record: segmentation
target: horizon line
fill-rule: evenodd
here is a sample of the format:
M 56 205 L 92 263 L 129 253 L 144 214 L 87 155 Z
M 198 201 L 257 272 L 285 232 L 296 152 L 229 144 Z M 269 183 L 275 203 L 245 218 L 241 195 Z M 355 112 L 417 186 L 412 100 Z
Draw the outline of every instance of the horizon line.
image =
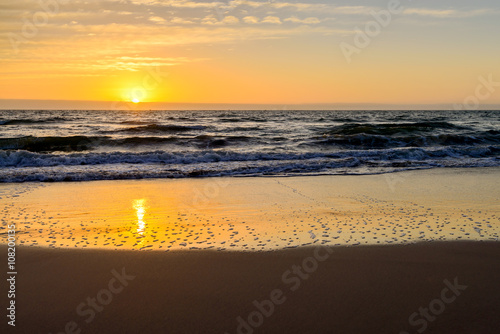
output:
M 75 110 L 114 110 L 118 111 L 137 110 L 210 110 L 260 110 L 264 109 L 275 110 L 309 110 L 313 109 L 324 110 L 367 110 L 366 107 L 376 111 L 380 108 L 394 110 L 453 110 L 457 111 L 464 110 L 474 111 L 475 110 L 500 110 L 500 104 L 483 104 L 474 109 L 466 108 L 458 108 L 461 104 L 453 103 L 345 103 L 326 103 L 322 102 L 318 103 L 242 103 L 190 102 L 145 102 L 135 103 L 128 101 L 72 100 L 53 100 L 31 99 L 0 99 L 0 110 L 52 110 L 56 109 Z M 32 103 L 54 104 L 51 106 L 48 105 L 36 106 Z

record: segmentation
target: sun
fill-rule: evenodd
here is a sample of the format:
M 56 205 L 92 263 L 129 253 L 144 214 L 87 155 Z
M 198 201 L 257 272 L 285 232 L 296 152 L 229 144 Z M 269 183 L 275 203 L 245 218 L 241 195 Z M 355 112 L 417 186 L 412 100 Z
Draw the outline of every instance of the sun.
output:
M 132 101 L 132 102 L 137 104 L 138 103 L 141 101 L 137 98 L 133 98 Z

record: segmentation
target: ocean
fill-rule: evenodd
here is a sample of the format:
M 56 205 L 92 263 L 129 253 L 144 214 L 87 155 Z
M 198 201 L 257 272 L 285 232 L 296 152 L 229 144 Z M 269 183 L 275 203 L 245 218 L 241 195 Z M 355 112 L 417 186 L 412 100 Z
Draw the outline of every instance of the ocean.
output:
M 500 166 L 500 111 L 299 111 L 283 110 L 261 111 L 115 111 L 23 110 L 0 110 L 0 182 L 17 182 L 36 181 L 47 182 L 128 179 L 233 176 L 286 176 L 390 173 L 405 170 L 451 167 L 457 168 Z

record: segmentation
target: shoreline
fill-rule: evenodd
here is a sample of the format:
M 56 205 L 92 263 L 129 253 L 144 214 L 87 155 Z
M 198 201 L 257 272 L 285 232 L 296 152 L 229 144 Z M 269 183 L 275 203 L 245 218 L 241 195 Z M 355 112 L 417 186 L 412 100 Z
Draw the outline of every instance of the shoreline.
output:
M 349 173 L 327 174 L 319 173 L 301 174 L 279 175 L 252 175 L 238 174 L 234 175 L 208 176 L 199 175 L 193 176 L 169 177 L 152 177 L 130 178 L 104 179 L 64 180 L 56 180 L 42 181 L 38 180 L 18 181 L 0 181 L 0 185 L 40 185 L 63 184 L 81 184 L 101 182 L 130 182 L 153 181 L 170 181 L 193 180 L 200 180 L 207 181 L 221 179 L 275 179 L 304 178 L 327 177 L 364 177 L 377 176 L 412 173 L 416 173 L 430 171 L 459 171 L 476 170 L 478 171 L 483 170 L 487 171 L 494 170 L 500 170 L 500 166 L 481 166 L 463 167 L 442 166 L 438 167 L 428 167 L 386 171 L 382 171 L 367 173 Z M 31 168 L 29 167 L 17 167 L 20 168 Z

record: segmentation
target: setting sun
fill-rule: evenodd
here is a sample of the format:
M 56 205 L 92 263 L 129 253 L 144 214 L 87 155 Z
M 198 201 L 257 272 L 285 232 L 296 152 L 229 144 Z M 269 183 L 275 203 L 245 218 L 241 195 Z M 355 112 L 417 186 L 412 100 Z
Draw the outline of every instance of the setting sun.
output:
M 139 99 L 135 98 L 133 98 L 132 101 L 134 103 L 138 103 L 141 101 Z

